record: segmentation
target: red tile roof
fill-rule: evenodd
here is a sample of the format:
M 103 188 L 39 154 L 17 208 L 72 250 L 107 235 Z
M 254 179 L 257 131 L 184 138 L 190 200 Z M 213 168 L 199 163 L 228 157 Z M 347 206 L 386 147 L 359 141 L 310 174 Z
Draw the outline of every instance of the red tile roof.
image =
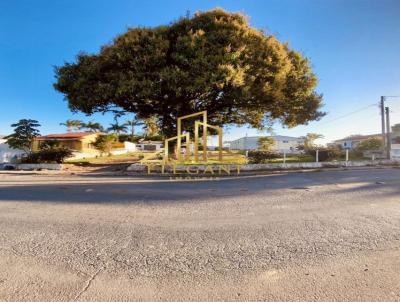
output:
M 43 136 L 36 137 L 37 140 L 55 140 L 59 139 L 60 140 L 65 139 L 69 140 L 78 139 L 82 138 L 86 136 L 96 134 L 95 132 L 68 132 L 70 133 L 56 134 L 51 134 Z

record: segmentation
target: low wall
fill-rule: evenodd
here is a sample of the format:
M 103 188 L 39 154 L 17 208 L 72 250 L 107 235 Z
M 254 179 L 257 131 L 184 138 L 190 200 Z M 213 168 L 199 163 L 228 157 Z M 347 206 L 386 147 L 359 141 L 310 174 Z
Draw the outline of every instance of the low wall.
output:
M 286 163 L 256 164 L 248 164 L 238 165 L 234 164 L 210 165 L 165 165 L 164 170 L 165 173 L 182 172 L 187 172 L 188 166 L 190 166 L 189 170 L 198 171 L 202 172 L 203 171 L 208 172 L 211 170 L 205 171 L 209 166 L 214 171 L 218 171 L 221 166 L 232 171 L 237 171 L 239 165 L 241 172 L 250 171 L 286 170 L 308 169 L 331 168 L 358 167 L 393 165 L 400 164 L 400 160 L 376 160 L 372 161 L 368 160 L 365 161 L 347 161 L 319 162 Z M 127 169 L 127 171 L 134 172 L 148 172 L 148 165 L 132 164 Z M 161 172 L 161 166 L 156 164 L 151 167 L 151 172 Z
M 49 164 L 43 163 L 41 164 L 19 164 L 15 165 L 15 169 L 18 170 L 61 170 L 62 168 L 62 164 Z

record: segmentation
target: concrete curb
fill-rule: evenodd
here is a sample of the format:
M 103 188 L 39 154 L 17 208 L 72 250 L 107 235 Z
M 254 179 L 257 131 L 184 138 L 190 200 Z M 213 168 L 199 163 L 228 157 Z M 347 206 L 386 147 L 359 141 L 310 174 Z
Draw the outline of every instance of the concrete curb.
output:
M 376 160 L 372 161 L 348 161 L 320 162 L 289 163 L 253 164 L 248 164 L 240 165 L 240 172 L 276 171 L 307 170 L 331 168 L 340 168 L 363 167 L 394 166 L 400 165 L 400 160 Z M 213 164 L 211 165 L 165 165 L 164 169 L 164 173 L 187 173 L 191 174 L 191 172 L 195 174 L 200 173 L 206 173 L 211 170 L 220 172 L 221 166 L 223 166 L 223 170 L 228 170 L 233 173 L 238 170 L 238 165 L 232 164 L 217 165 Z M 133 172 L 144 173 L 148 171 L 148 166 L 151 166 L 151 172 L 156 173 L 160 173 L 162 169 L 160 164 L 132 164 L 127 169 L 128 172 Z

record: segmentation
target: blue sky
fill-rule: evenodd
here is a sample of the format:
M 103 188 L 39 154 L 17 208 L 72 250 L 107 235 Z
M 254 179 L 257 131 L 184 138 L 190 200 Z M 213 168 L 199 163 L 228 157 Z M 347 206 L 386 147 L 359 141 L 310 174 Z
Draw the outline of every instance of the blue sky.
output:
M 190 11 L 206 10 L 216 7 L 221 7 L 229 11 L 239 11 L 248 15 L 252 26 L 265 29 L 309 57 L 319 80 L 318 91 L 324 94 L 324 109 L 329 114 L 319 122 L 313 122 L 306 126 L 300 126 L 293 129 L 283 129 L 277 124 L 274 129 L 276 134 L 297 136 L 316 131 L 325 135 L 325 141 L 342 137 L 346 135 L 376 133 L 380 131 L 380 121 L 378 108 L 374 106 L 340 119 L 344 115 L 378 102 L 380 95 L 400 95 L 400 0 L 361 1 L 357 0 L 321 0 L 233 1 L 187 1 L 81 0 L 0 0 L 0 109 L 0 134 L 10 133 L 10 124 L 22 118 L 32 118 L 41 121 L 41 133 L 65 132 L 59 123 L 69 118 L 98 121 L 107 126 L 112 120 L 112 116 L 97 114 L 91 117 L 80 114 L 71 114 L 62 95 L 53 90 L 54 75 L 53 66 L 73 61 L 78 51 L 97 52 L 100 46 L 111 41 L 116 35 L 125 31 L 128 26 L 152 26 L 167 24 Z M 229 139 L 258 134 L 255 129 L 231 127 L 225 136 Z M 388 102 L 391 108 L 393 123 L 400 122 L 400 99 Z

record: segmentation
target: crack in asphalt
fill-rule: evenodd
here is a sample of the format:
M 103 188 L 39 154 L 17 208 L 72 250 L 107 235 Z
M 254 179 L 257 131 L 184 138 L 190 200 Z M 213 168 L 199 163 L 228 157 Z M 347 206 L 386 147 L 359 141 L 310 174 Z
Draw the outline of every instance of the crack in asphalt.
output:
M 94 280 L 97 276 L 103 269 L 104 268 L 100 268 L 92 275 L 90 277 L 86 282 L 86 284 L 82 290 L 75 296 L 74 301 L 78 301 L 81 296 L 88 290 Z

